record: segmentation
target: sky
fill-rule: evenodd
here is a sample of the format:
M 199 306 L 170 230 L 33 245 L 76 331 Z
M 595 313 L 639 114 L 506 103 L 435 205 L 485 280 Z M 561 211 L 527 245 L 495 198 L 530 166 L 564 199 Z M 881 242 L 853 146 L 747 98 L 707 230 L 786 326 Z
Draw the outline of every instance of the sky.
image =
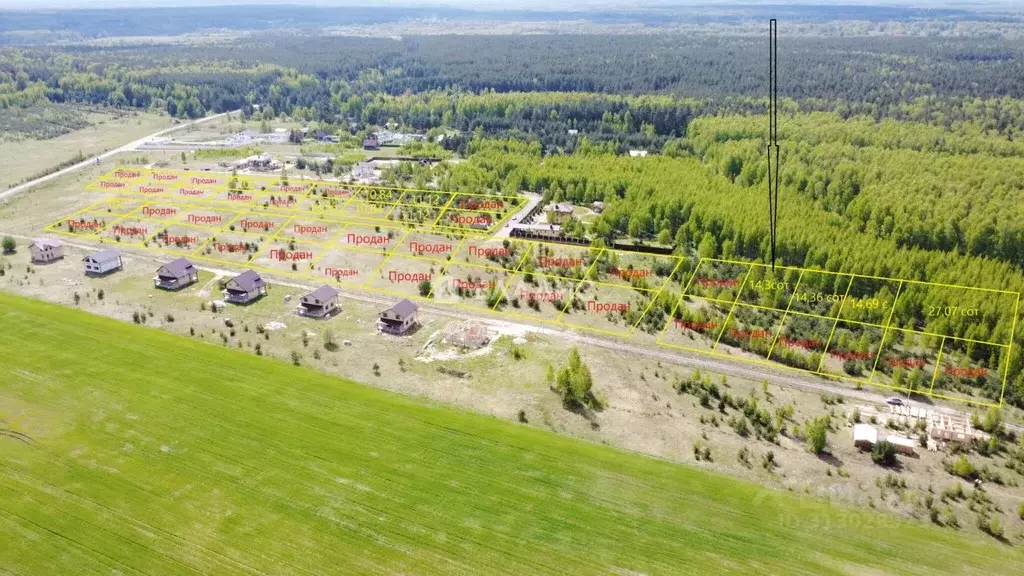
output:
M 144 3 L 144 7 L 165 6 L 200 6 L 242 4 L 293 4 L 319 6 L 343 6 L 347 5 L 370 6 L 441 6 L 495 10 L 499 9 L 564 9 L 626 8 L 649 7 L 664 5 L 714 4 L 846 4 L 893 5 L 923 7 L 976 7 L 980 4 L 997 5 L 1013 5 L 1017 0 L 795 0 L 744 0 L 723 2 L 714 0 L 164 0 L 150 0 Z M 138 0 L 0 0 L 0 9 L 39 9 L 140 7 Z

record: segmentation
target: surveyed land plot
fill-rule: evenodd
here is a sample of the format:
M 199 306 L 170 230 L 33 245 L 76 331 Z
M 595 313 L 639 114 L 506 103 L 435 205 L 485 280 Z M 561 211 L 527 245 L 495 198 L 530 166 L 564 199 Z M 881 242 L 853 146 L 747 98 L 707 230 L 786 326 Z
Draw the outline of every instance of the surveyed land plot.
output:
M 649 337 L 660 346 L 799 370 L 832 379 L 983 405 L 1001 404 L 1006 382 L 1020 296 L 1014 292 L 833 272 L 714 259 L 694 259 L 590 246 L 488 238 L 470 222 L 457 226 L 445 222 L 445 214 L 487 214 L 493 220 L 511 215 L 512 202 L 476 195 L 355 187 L 332 183 L 287 184 L 272 177 L 233 178 L 130 169 L 112 171 L 89 186 L 110 196 L 51 224 L 46 230 L 68 236 L 146 249 L 285 276 L 351 287 L 622 338 Z M 169 186 L 163 193 L 140 193 L 131 186 Z M 207 197 L 174 192 L 186 186 L 201 190 Z
M 658 339 L 659 345 L 780 365 L 832 378 L 904 392 L 957 400 L 980 405 L 998 405 L 1002 403 L 1021 294 L 1008 291 L 776 266 L 774 271 L 762 264 L 704 258 L 699 263 Z
M 232 210 L 262 210 L 294 215 L 297 211 L 369 222 L 410 224 L 465 235 L 487 235 L 503 225 L 521 206 L 522 199 L 509 196 L 423 190 L 381 186 L 353 185 L 320 180 L 284 179 L 277 175 L 254 175 L 139 168 L 116 168 L 87 184 L 87 189 L 147 200 L 161 199 L 203 202 L 208 206 L 218 206 Z

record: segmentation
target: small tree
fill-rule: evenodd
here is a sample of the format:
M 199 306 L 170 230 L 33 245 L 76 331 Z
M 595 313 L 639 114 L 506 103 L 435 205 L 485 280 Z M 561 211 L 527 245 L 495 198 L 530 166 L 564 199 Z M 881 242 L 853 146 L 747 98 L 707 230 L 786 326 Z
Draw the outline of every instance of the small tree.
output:
M 14 253 L 16 249 L 16 242 L 14 238 L 10 236 L 4 236 L 2 242 L 2 247 L 3 253 L 8 254 Z
M 291 350 L 291 360 L 293 364 L 293 365 L 298 366 L 300 365 L 301 356 L 298 352 L 293 350 L 292 352 Z
M 424 280 L 419 283 L 418 288 L 419 295 L 422 297 L 428 297 L 431 292 L 432 288 L 431 282 L 428 280 Z
M 894 466 L 897 462 L 897 453 L 895 445 L 887 441 L 883 440 L 874 445 L 872 449 L 872 459 L 876 464 L 884 466 Z
M 805 426 L 807 438 L 808 447 L 812 453 L 819 454 L 824 452 L 827 445 L 827 438 L 829 422 L 827 416 L 813 420 Z

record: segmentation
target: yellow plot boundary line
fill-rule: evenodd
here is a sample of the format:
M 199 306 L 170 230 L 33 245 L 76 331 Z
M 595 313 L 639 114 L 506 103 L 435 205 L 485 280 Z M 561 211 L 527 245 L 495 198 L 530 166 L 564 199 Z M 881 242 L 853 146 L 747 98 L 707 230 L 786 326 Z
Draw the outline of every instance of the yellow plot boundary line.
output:
M 656 293 L 650 297 L 650 301 L 638 319 L 633 325 L 629 331 L 628 336 L 632 336 L 632 335 L 640 324 L 650 311 L 653 306 L 661 296 L 665 288 L 669 285 L 676 273 L 684 262 L 682 257 L 676 256 L 677 261 L 675 266 Z M 666 323 L 671 320 L 671 315 L 666 322 Z
M 496 304 L 490 309 L 493 311 L 497 310 L 498 306 L 506 299 L 508 289 L 513 281 L 519 273 L 523 265 L 531 254 L 534 248 L 532 245 L 528 245 L 515 270 L 510 275 L 497 299 Z
M 371 276 L 362 286 L 365 289 L 369 289 L 369 284 L 374 281 L 379 273 L 385 265 L 397 251 L 402 244 L 412 231 L 407 231 L 403 236 L 396 244 L 395 248 L 388 252 L 386 252 L 386 256 L 384 259 Z
M 555 320 L 556 323 L 563 323 L 562 318 L 575 299 L 581 288 L 586 281 L 590 274 L 597 265 L 601 257 L 604 253 L 604 248 L 601 248 L 598 253 L 594 258 L 592 263 L 584 273 L 583 277 L 578 281 L 566 303 Z
M 933 394 L 934 387 L 941 369 L 942 354 L 944 348 L 945 338 L 943 338 L 940 343 L 940 345 L 936 360 L 936 364 L 928 394 L 929 395 Z
M 744 279 L 733 302 L 728 315 L 725 320 L 713 347 L 712 346 L 712 351 L 716 350 L 723 336 L 737 304 L 741 296 L 747 280 L 753 268 L 752 266 L 748 266 Z
M 454 259 L 455 256 L 461 248 L 462 244 L 467 240 L 464 236 L 459 244 L 452 253 L 451 257 L 447 261 L 444 266 L 438 274 L 438 281 L 440 281 L 445 275 Z M 432 299 L 437 283 L 432 283 L 431 288 L 426 297 L 428 300 Z
M 1006 364 L 1004 370 L 1004 374 L 1003 383 L 1000 395 L 1000 405 L 1002 405 L 1004 399 L 1011 357 L 1013 353 L 1012 347 L 1008 347 L 1006 354 L 1007 355 Z M 1019 312 L 1020 294 L 1018 293 L 1014 308 L 1013 318 L 1011 330 L 1009 336 L 1008 342 L 1012 343 L 1016 332 L 1017 317 Z
M 854 279 L 851 275 L 849 281 L 838 311 L 837 311 L 835 319 L 818 366 L 816 371 L 820 372 L 823 365 L 824 361 L 828 354 L 829 349 L 841 316 L 841 313 L 853 283 Z
M 887 319 L 886 324 L 871 373 L 869 377 L 869 381 L 873 381 L 879 360 L 884 351 L 885 343 L 892 317 L 894 313 L 897 302 L 903 286 L 903 282 L 901 281 L 899 286 Z
M 770 360 L 773 351 L 784 327 L 793 301 L 799 289 L 803 274 L 801 270 L 797 281 L 787 305 L 787 307 L 780 322 L 779 327 L 776 333 L 767 355 L 766 358 Z

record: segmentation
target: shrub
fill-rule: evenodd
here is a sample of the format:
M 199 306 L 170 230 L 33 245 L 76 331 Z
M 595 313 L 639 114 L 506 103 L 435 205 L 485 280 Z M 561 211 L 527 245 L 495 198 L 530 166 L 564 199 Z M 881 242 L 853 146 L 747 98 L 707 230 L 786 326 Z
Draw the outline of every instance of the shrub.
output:
M 80 304 L 81 296 L 76 291 L 73 295 L 73 299 L 76 306 Z
M 293 365 L 298 366 L 300 365 L 301 356 L 298 352 L 293 350 L 290 355 Z
M 861 414 L 859 408 L 854 408 L 854 409 L 851 415 L 850 419 L 852 423 L 860 423 L 861 421 Z
M 895 445 L 887 441 L 883 440 L 873 446 L 871 454 L 874 463 L 883 466 L 891 467 L 897 463 L 897 451 Z
M 974 480 L 978 475 L 977 469 L 974 466 L 965 456 L 961 455 L 954 461 L 948 465 L 947 471 L 951 474 L 967 480 Z
M 778 464 L 775 458 L 774 452 L 769 450 L 762 456 L 761 463 L 763 468 L 770 472 L 774 470 L 778 465 Z
M 528 421 L 525 411 L 521 409 L 520 411 L 519 409 L 517 416 L 517 420 L 521 423 L 527 423 Z
M 10 236 L 4 236 L 2 243 L 2 249 L 3 253 L 8 254 L 14 253 L 16 249 L 16 242 L 14 238 Z
M 255 351 L 256 355 L 261 356 L 263 355 L 261 344 L 257 342 L 255 346 Z
M 135 311 L 132 315 L 133 323 L 137 324 L 141 324 L 141 320 L 139 312 Z
M 99 300 L 103 300 L 105 296 L 105 293 L 103 289 L 99 289 L 97 293 L 97 299 Z
M 1000 539 L 1004 537 L 1004 531 L 998 516 L 994 515 L 988 517 L 984 514 L 979 514 L 978 519 L 978 528 L 996 538 Z
M 165 322 L 169 323 L 173 323 L 175 320 L 174 316 L 169 313 L 167 313 L 164 318 Z
M 812 453 L 819 454 L 825 451 L 827 444 L 827 438 L 829 423 L 829 417 L 826 416 L 816 419 L 808 423 L 805 427 L 807 437 L 808 447 Z
M 950 486 L 943 490 L 941 497 L 944 500 L 952 500 L 957 501 L 962 500 L 965 496 L 962 484 L 958 480 L 955 484 Z
M 738 459 L 741 464 L 748 468 L 750 468 L 752 465 L 750 458 L 750 450 L 745 446 L 739 450 L 738 455 Z

